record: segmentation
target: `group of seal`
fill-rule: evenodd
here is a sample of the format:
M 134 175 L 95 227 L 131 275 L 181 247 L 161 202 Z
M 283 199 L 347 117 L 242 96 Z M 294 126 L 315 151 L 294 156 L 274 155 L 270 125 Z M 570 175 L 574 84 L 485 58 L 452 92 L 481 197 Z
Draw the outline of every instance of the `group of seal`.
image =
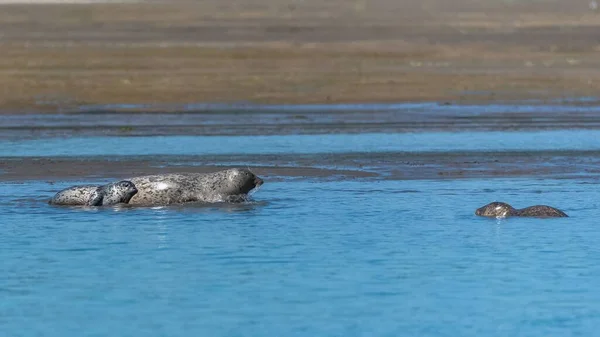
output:
M 99 186 L 95 185 L 83 185 L 73 186 L 60 191 L 48 202 L 53 205 L 90 206 L 110 206 L 120 204 L 125 204 L 147 206 L 159 206 L 197 202 L 233 202 L 246 200 L 248 192 L 262 185 L 264 181 L 248 169 L 234 168 L 216 172 L 203 174 L 199 173 L 179 173 L 150 175 L 134 177 L 124 180 Z M 505 202 L 492 202 L 476 210 L 475 214 L 479 216 L 501 218 L 512 216 L 531 217 L 568 217 L 565 213 L 553 207 L 542 205 L 533 206 L 521 209 L 516 209 Z
M 568 215 L 558 209 L 544 205 L 537 205 L 528 207 L 521 209 L 516 209 L 507 203 L 501 202 L 493 202 L 479 208 L 474 213 L 479 216 L 501 218 L 512 216 L 529 217 L 549 218 L 550 217 L 568 217 Z
M 107 206 L 119 204 L 125 204 L 147 206 L 160 206 L 193 202 L 233 202 L 246 200 L 248 193 L 255 188 L 261 186 L 264 181 L 249 170 L 241 168 L 234 168 L 211 173 L 202 174 L 198 173 L 162 174 L 133 177 L 121 181 L 100 186 L 92 185 L 83 185 L 75 186 L 59 191 L 48 203 L 55 205 L 86 206 Z

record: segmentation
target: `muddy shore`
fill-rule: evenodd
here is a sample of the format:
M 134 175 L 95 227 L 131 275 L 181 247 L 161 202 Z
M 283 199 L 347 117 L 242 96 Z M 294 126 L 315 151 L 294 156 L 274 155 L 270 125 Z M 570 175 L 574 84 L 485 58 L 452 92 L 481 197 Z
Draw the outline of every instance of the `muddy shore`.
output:
M 600 28 L 600 16 L 588 9 L 586 1 L 574 3 L 564 1 L 514 2 L 461 0 L 399 1 L 385 0 L 363 1 L 301 1 L 250 0 L 228 2 L 208 1 L 179 1 L 120 4 L 0 5 L 0 113 L 45 113 L 70 112 L 83 105 L 108 104 L 181 104 L 202 102 L 307 103 L 436 101 L 469 102 L 596 96 L 600 90 L 600 43 L 597 32 Z
M 257 174 L 266 177 L 268 181 L 299 178 L 304 179 L 346 180 L 361 179 L 393 180 L 458 179 L 508 177 L 521 178 L 590 179 L 596 182 L 600 176 L 600 151 L 504 151 L 503 152 L 421 153 L 362 153 L 340 154 L 290 155 L 231 155 L 209 156 L 183 156 L 95 157 L 11 157 L 0 158 L 0 182 L 20 182 L 28 180 L 65 181 L 99 179 L 119 179 L 131 176 L 162 173 L 195 172 L 211 172 L 240 165 L 235 163 L 243 162 Z
M 20 140 L 57 137 L 124 136 L 167 136 L 178 135 L 203 136 L 286 135 L 382 133 L 477 131 L 534 131 L 568 129 L 591 130 L 600 129 L 600 108 L 596 99 L 588 101 L 555 102 L 551 104 L 542 104 L 538 102 L 522 102 L 508 105 L 494 104 L 471 105 L 429 104 L 397 104 L 299 106 L 253 106 L 217 108 L 213 106 L 203 108 L 196 106 L 185 112 L 174 113 L 133 113 L 125 111 L 112 112 L 113 107 L 99 107 L 94 111 L 66 114 L 31 115 L 27 114 L 11 115 L 0 115 L 0 140 Z

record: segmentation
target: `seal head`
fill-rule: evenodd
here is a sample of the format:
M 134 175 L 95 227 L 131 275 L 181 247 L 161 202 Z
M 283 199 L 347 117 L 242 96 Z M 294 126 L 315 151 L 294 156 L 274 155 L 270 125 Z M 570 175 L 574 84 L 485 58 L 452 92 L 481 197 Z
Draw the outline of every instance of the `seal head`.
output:
M 249 193 L 253 189 L 262 185 L 264 181 L 249 170 L 245 169 L 234 168 L 223 171 L 226 173 L 228 183 L 222 192 L 229 195 L 241 194 L 245 194 Z
M 105 185 L 98 187 L 90 196 L 86 204 L 88 206 L 104 206 L 115 205 L 121 203 L 128 203 L 131 199 L 138 191 L 134 184 L 130 181 L 125 180 Z
M 493 202 L 479 208 L 474 213 L 479 216 L 500 218 L 504 218 L 504 217 L 517 215 L 517 210 L 510 205 L 506 203 L 502 202 Z

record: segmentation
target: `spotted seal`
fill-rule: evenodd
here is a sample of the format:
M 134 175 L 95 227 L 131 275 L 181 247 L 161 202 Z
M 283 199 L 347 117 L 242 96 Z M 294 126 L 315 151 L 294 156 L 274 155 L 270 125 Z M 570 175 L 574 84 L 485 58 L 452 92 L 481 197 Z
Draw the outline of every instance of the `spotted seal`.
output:
M 504 202 L 493 202 L 479 208 L 474 213 L 479 216 L 502 218 L 510 216 L 531 217 L 538 217 L 542 218 L 555 217 L 568 217 L 568 215 L 558 209 L 544 205 L 536 205 L 521 209 L 516 209 Z
M 130 181 L 121 181 L 100 186 L 94 185 L 80 185 L 67 188 L 60 191 L 49 201 L 50 204 L 57 205 L 71 205 L 94 206 L 102 206 L 115 205 L 121 203 L 128 203 L 130 200 L 138 191 L 135 185 Z
M 138 192 L 128 203 L 132 205 L 155 206 L 193 202 L 234 202 L 246 199 L 248 193 L 253 189 L 263 184 L 263 180 L 247 169 L 239 168 L 233 168 L 211 173 L 181 173 L 150 175 L 134 177 L 128 179 L 136 185 Z

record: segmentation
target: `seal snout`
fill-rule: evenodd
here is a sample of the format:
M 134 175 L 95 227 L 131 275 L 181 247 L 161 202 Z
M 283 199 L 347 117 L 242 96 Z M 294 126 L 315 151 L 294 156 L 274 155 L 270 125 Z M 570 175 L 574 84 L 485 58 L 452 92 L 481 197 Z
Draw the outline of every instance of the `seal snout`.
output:
M 264 180 L 258 177 L 255 177 L 254 182 L 255 187 L 257 187 L 261 186 L 264 182 Z
M 130 181 L 126 180 L 122 180 L 124 181 L 119 182 L 119 184 L 128 194 L 135 195 L 138 191 L 138 190 L 134 183 Z

